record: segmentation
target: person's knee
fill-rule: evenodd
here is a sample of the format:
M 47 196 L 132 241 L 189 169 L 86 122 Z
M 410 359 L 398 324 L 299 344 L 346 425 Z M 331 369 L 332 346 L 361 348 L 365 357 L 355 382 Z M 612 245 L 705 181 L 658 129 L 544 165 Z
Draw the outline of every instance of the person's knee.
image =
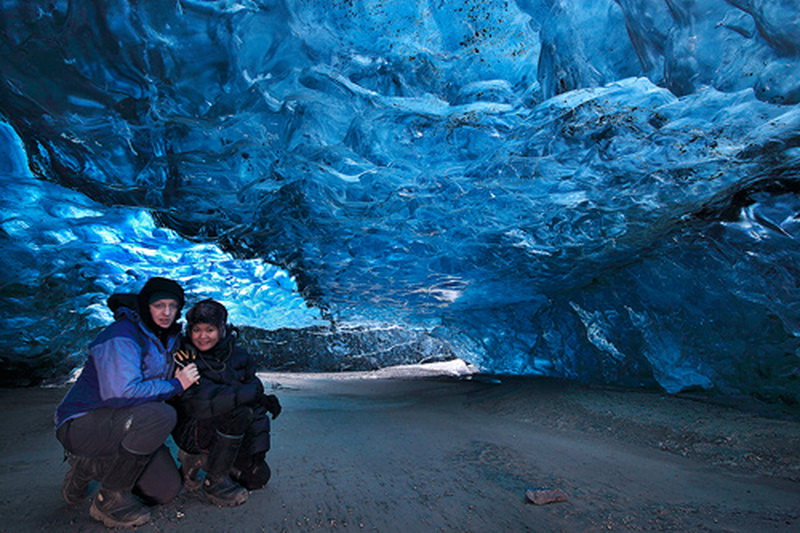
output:
M 146 427 L 153 431 L 160 431 L 165 434 L 165 439 L 175 426 L 177 421 L 177 414 L 175 409 L 171 406 L 162 402 L 151 402 L 140 405 L 134 408 L 134 412 L 132 425 L 136 425 L 142 427 Z
M 225 420 L 216 428 L 222 433 L 230 435 L 241 435 L 245 433 L 253 421 L 254 416 L 254 412 L 252 408 L 245 406 L 240 406 L 235 409 L 226 415 Z
M 169 436 L 177 421 L 177 413 L 173 407 L 162 402 L 150 402 L 132 408 L 122 445 L 131 452 L 141 454 L 149 454 L 154 452 Z
M 162 402 L 155 402 L 150 404 L 146 404 L 152 412 L 151 414 L 164 430 L 167 434 L 170 433 L 177 423 L 177 413 L 174 407 Z

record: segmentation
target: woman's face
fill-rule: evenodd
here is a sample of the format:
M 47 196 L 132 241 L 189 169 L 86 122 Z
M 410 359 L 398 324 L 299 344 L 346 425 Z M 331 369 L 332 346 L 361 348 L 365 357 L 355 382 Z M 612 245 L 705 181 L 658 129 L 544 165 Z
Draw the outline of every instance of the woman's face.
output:
M 150 313 L 154 323 L 164 329 L 170 328 L 175 319 L 179 309 L 179 305 L 177 301 L 173 299 L 166 298 L 164 299 L 157 300 L 149 304 Z
M 209 324 L 199 323 L 192 326 L 190 333 L 191 342 L 199 351 L 207 351 L 213 348 L 219 341 L 219 328 Z

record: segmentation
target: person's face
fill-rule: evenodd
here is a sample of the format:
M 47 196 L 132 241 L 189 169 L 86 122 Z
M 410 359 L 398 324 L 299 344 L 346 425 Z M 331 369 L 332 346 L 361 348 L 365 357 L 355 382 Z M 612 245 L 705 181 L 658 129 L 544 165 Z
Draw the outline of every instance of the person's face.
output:
M 150 312 L 154 323 L 160 327 L 165 329 L 171 326 L 175 319 L 179 308 L 179 304 L 176 300 L 167 298 L 154 301 L 149 306 Z
M 213 348 L 219 341 L 219 328 L 209 324 L 199 323 L 192 326 L 190 333 L 192 344 L 201 351 L 207 351 Z

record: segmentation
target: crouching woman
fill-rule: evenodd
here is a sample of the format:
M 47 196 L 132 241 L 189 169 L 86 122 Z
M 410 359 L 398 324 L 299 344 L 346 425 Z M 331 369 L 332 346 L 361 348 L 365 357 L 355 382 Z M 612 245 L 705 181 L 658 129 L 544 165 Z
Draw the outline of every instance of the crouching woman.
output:
M 178 446 L 184 485 L 191 490 L 201 489 L 208 500 L 219 506 L 233 506 L 243 504 L 248 498 L 248 490 L 260 489 L 268 482 L 271 473 L 264 457 L 270 448 L 270 413 L 276 419 L 282 409 L 276 396 L 265 394 L 262 383 L 255 373 L 255 364 L 248 353 L 236 346 L 237 329 L 227 323 L 228 317 L 227 308 L 211 298 L 195 304 L 187 313 L 187 326 L 182 349 L 178 357 L 196 364 L 200 374 L 199 383 L 174 400 L 179 417 L 172 437 Z M 205 479 L 200 480 L 200 470 L 205 470 Z
M 184 291 L 176 281 L 155 276 L 147 282 L 138 294 L 114 294 L 109 299 L 109 306 L 115 314 L 115 322 L 102 331 L 89 347 L 88 356 L 81 374 L 58 406 L 55 413 L 56 435 L 69 456 L 71 468 L 64 478 L 61 492 L 68 504 L 76 505 L 85 500 L 90 481 L 101 481 L 101 486 L 90 507 L 90 515 L 110 527 L 133 527 L 149 522 L 150 513 L 145 503 L 165 503 L 171 500 L 181 488 L 180 474 L 165 443 L 176 422 L 176 409 L 164 402 L 188 389 L 199 379 L 196 365 L 189 365 L 174 372 L 172 355 L 179 343 L 180 327 L 176 322 L 184 302 Z

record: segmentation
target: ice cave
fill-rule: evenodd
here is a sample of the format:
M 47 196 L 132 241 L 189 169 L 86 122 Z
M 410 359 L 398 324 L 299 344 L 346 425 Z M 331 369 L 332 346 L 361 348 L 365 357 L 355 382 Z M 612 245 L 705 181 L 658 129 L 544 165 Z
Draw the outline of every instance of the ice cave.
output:
M 598 384 L 678 392 L 699 391 L 789 405 L 800 404 L 800 0 L 280 0 L 8 0 L 0 3 L 0 243 L 4 265 L 0 274 L 0 385 L 25 386 L 63 380 L 83 361 L 86 344 L 111 317 L 105 301 L 114 291 L 136 291 L 151 274 L 180 279 L 194 299 L 213 295 L 229 304 L 233 319 L 259 347 L 264 369 L 347 370 L 459 357 L 487 374 L 545 376 Z

